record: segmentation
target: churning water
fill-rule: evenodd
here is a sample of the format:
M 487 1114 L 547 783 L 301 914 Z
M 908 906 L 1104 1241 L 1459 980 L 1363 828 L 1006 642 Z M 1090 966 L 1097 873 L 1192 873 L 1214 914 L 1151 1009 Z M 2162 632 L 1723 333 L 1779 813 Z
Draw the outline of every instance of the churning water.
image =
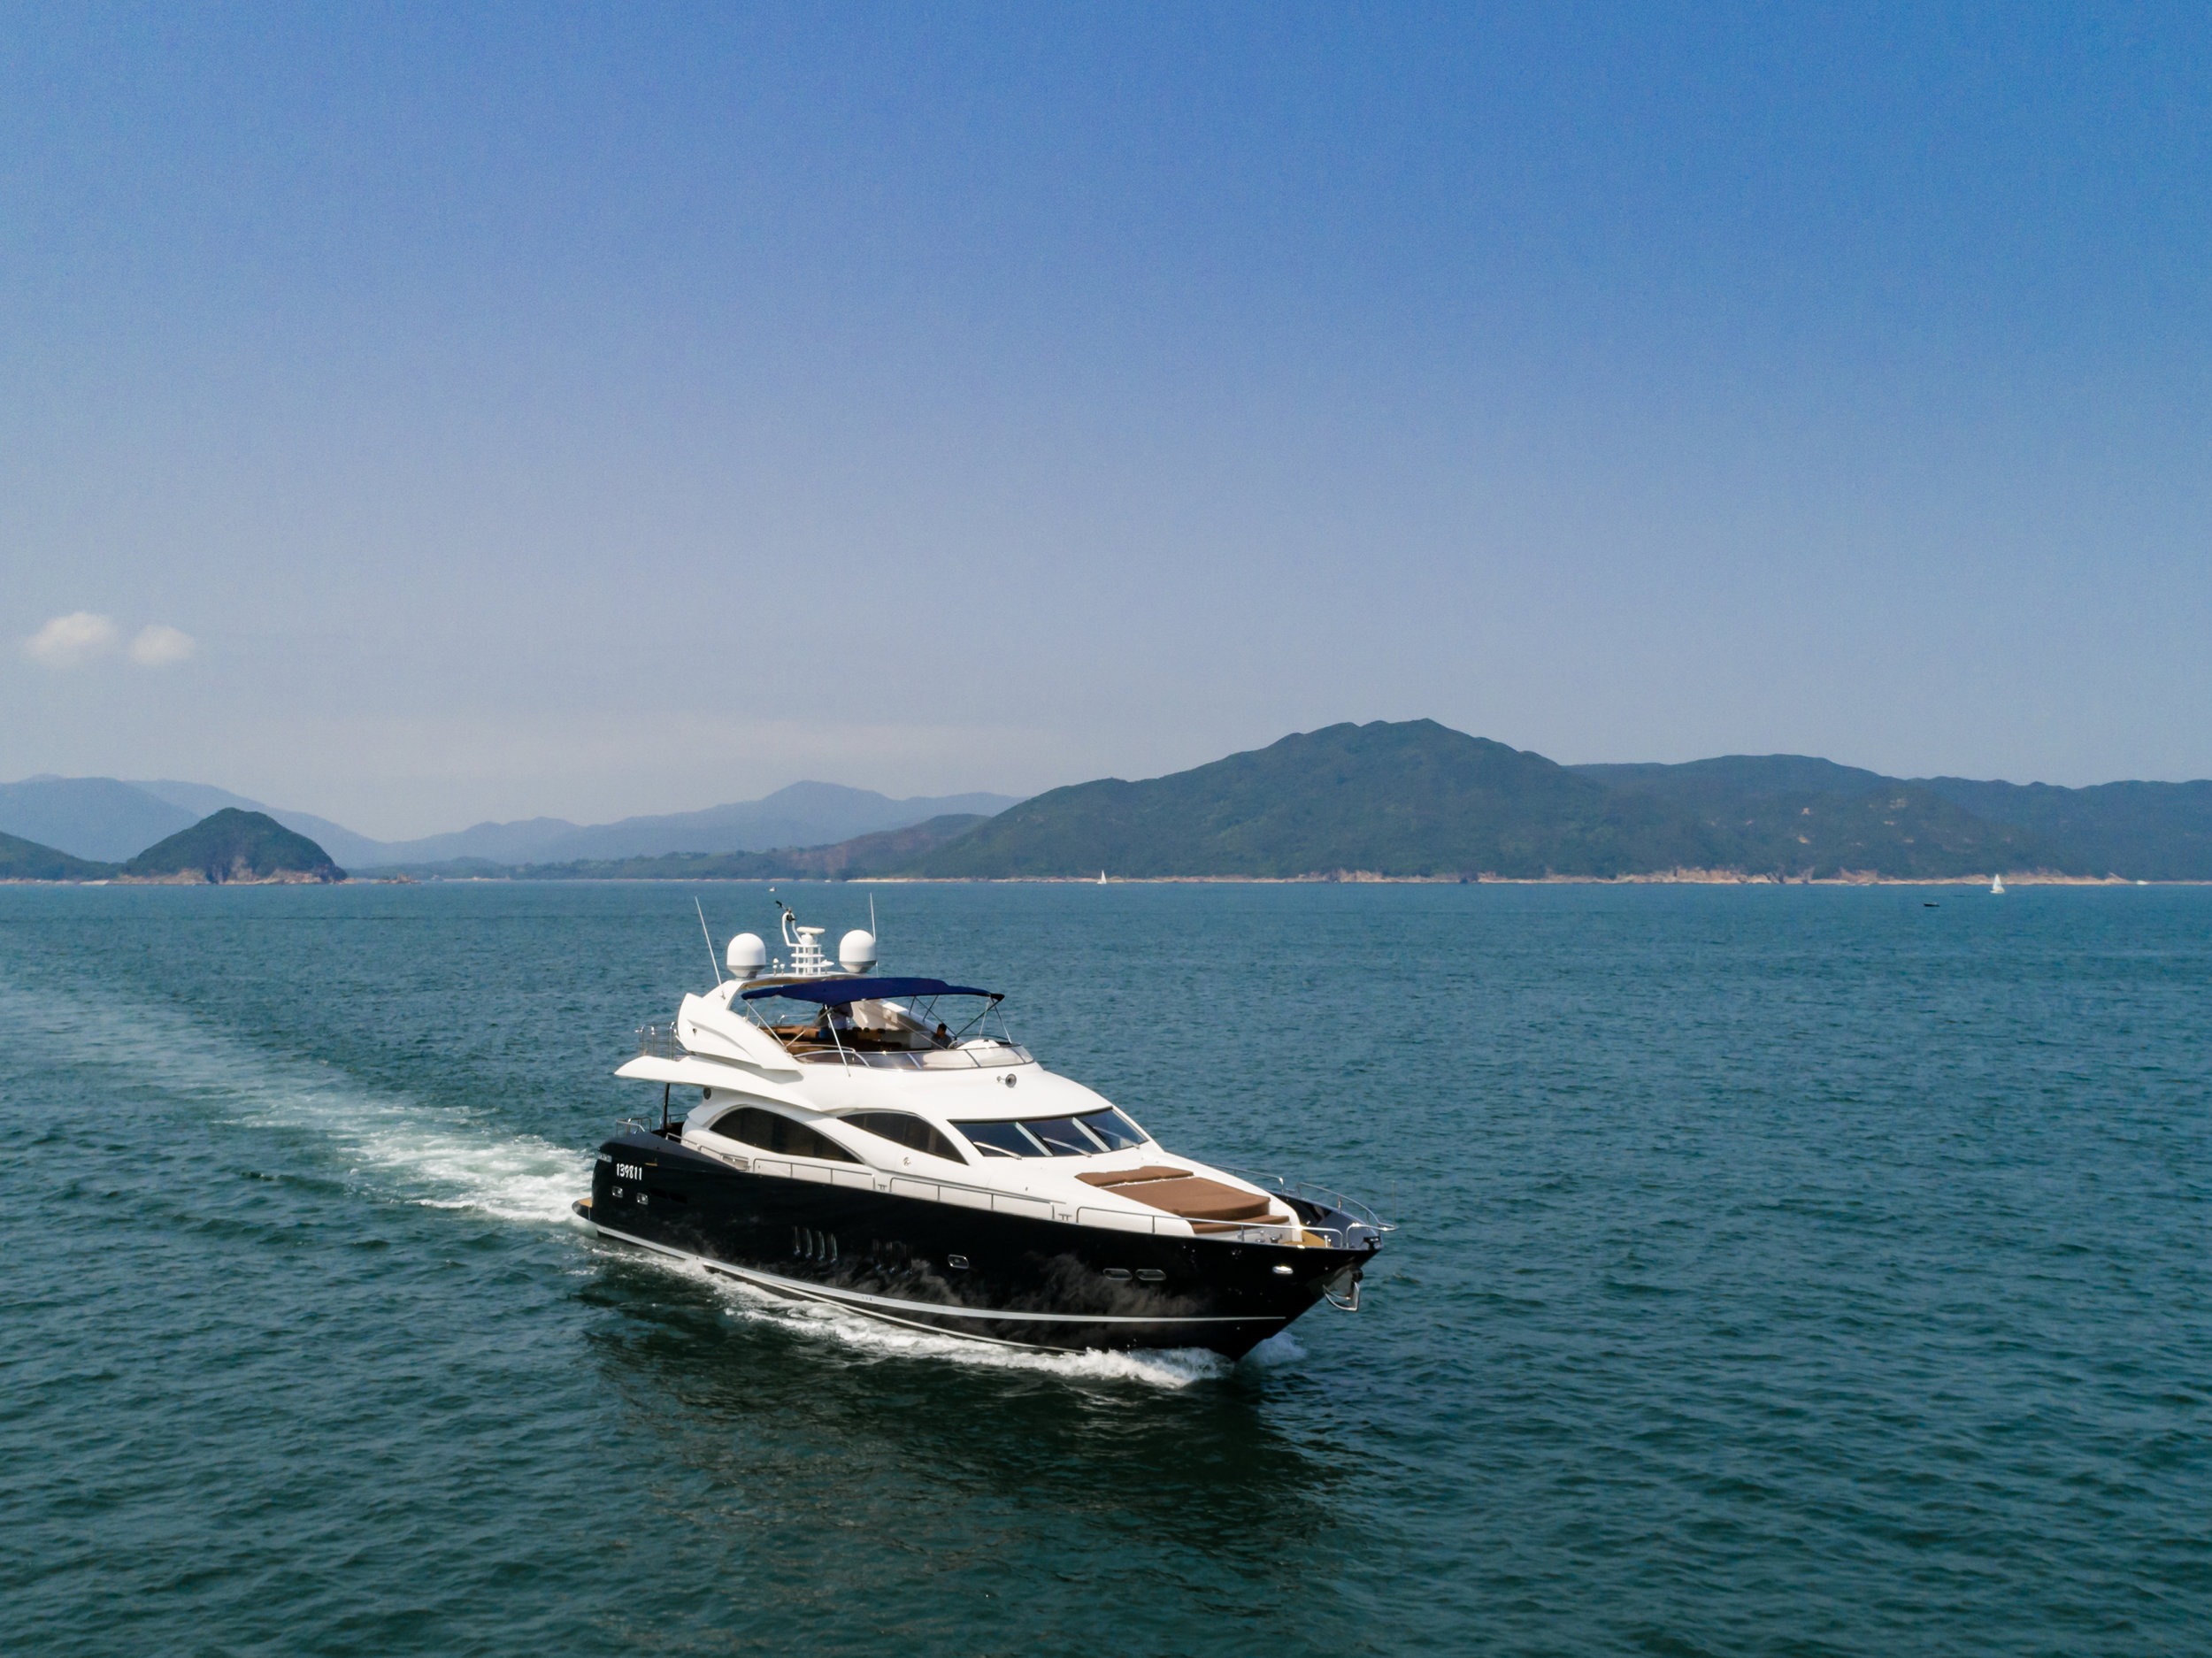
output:
M 769 927 L 757 887 L 495 885 L 318 889 L 0 889 L 0 1651 L 30 1654 L 1358 1653 L 2139 1654 L 2203 1652 L 2212 1622 L 2207 1201 L 2212 1170 L 2212 891 L 1018 886 L 877 888 L 887 966 L 1004 987 L 1017 1035 L 1191 1155 L 1302 1173 L 1382 1202 L 1402 1220 L 1356 1316 L 1321 1309 L 1238 1365 L 1189 1354 L 1047 1357 L 981 1348 L 791 1307 L 594 1241 L 567 1218 L 597 1139 L 649 1099 L 610 1077 L 630 1032 L 709 975 L 694 890 L 720 933 Z M 833 928 L 865 922 L 861 887 L 785 888 Z

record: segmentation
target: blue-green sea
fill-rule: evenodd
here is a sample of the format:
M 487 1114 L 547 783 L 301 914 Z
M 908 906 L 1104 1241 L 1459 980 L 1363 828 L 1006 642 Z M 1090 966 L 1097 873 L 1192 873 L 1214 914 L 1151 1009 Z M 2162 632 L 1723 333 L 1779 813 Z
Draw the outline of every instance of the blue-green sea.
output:
M 0 888 L 0 1650 L 12 1654 L 2180 1654 L 2212 1650 L 2212 890 L 1225 886 L 876 887 L 885 968 L 1003 988 L 1015 1035 L 1192 1156 L 1304 1175 L 1375 1201 L 1400 1223 L 1355 1315 L 1322 1308 L 1238 1365 L 1189 1354 L 1053 1357 L 978 1349 L 775 1304 L 591 1240 L 567 1217 L 596 1140 L 659 1094 L 612 1078 L 634 1031 L 711 979 L 694 896 L 720 937 L 772 925 L 757 886 L 492 884 L 317 888 Z M 780 893 L 834 931 L 867 923 L 867 887 L 805 885 Z

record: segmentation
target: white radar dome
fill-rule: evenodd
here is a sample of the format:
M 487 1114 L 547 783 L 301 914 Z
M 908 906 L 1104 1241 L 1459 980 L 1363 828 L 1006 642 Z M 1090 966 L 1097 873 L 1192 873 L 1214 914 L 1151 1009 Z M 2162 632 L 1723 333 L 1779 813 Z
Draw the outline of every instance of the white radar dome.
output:
M 838 956 L 840 966 L 849 972 L 866 972 L 876 965 L 878 955 L 877 940 L 872 933 L 864 930 L 855 929 L 843 935 L 838 949 Z
M 768 959 L 766 948 L 761 937 L 750 933 L 741 933 L 730 940 L 726 956 L 726 966 L 733 974 L 742 979 L 757 976 L 764 971 Z

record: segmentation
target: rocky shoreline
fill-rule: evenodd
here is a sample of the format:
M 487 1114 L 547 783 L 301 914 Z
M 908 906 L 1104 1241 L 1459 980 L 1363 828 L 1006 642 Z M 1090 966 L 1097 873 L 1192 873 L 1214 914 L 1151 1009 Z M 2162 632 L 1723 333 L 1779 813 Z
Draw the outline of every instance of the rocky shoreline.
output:
M 157 874 L 117 874 L 103 884 L 196 886 L 200 885 L 343 885 L 344 878 L 308 871 L 288 870 L 257 874 L 241 862 L 234 864 L 230 871 L 215 878 L 204 869 L 186 869 Z

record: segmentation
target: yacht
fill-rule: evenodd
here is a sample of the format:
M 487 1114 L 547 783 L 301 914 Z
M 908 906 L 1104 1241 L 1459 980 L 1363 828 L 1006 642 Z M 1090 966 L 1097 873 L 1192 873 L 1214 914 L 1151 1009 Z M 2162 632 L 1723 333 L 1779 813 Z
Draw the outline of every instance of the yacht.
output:
M 1165 1150 L 1126 1112 L 1083 1085 L 1046 1069 L 1004 1027 L 1001 993 L 929 978 L 880 975 L 872 932 L 845 933 L 833 963 L 822 935 L 779 903 L 786 956 L 771 963 L 763 939 L 748 932 L 730 940 L 714 989 L 683 997 L 672 1024 L 645 1027 L 618 1077 L 663 1086 L 659 1124 L 634 1119 L 598 1149 L 590 1196 L 574 1209 L 601 1237 L 692 1261 L 760 1290 L 918 1329 L 1013 1346 L 1062 1349 L 1196 1347 L 1237 1358 L 1322 1301 L 1356 1311 L 1363 1274 L 1391 1228 L 1363 1204 L 1313 1186 L 1207 1164 Z

